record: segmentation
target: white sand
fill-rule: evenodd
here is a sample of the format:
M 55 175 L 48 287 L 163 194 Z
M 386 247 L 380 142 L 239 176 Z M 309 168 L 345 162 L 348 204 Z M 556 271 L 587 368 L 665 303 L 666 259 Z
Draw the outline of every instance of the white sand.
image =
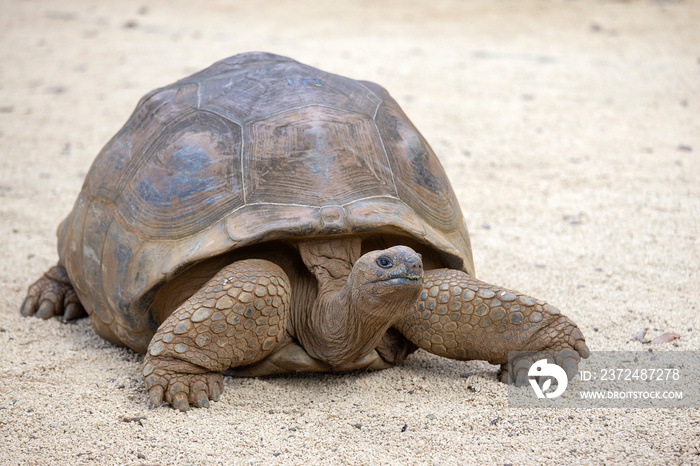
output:
M 481 362 L 458 363 L 418 351 L 401 366 L 378 373 L 279 377 L 255 380 L 225 379 L 225 395 L 208 410 L 150 409 L 140 374 L 141 356 L 99 340 L 86 320 L 74 325 L 19 317 L 18 310 L 27 286 L 56 261 L 55 227 L 70 210 L 90 164 L 102 145 L 121 127 L 141 95 L 236 53 L 254 50 L 275 52 L 339 74 L 379 82 L 388 89 L 428 139 L 446 167 L 470 225 L 478 277 L 553 301 L 580 325 L 592 350 L 633 350 L 649 348 L 630 338 L 647 326 L 651 337 L 672 330 L 682 336 L 654 351 L 700 349 L 700 3 L 692 1 L 487 1 L 308 2 L 146 1 L 93 2 L 82 0 L 0 2 L 0 285 L 0 464 L 94 464 L 341 463 L 439 463 L 654 464 L 700 463 L 700 413 L 696 410 L 509 410 L 506 387 L 496 381 L 496 368 Z

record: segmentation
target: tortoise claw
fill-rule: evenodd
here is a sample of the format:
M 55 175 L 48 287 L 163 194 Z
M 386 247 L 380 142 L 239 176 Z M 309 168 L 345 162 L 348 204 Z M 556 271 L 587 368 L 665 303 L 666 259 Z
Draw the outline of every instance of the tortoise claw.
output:
M 173 408 L 183 412 L 190 410 L 190 405 L 187 401 L 187 393 L 183 392 L 176 392 L 173 396 L 171 404 L 173 405 Z
M 154 407 L 160 407 L 163 401 L 164 388 L 159 385 L 153 385 L 148 391 L 149 400 Z
M 561 362 L 559 363 L 566 373 L 568 378 L 568 379 L 572 379 L 577 374 L 578 370 L 578 363 L 580 359 L 579 353 L 572 349 L 565 349 L 559 354 L 559 358 Z
M 215 402 L 219 400 L 223 391 L 223 384 L 222 379 L 219 379 L 210 384 L 209 388 L 210 390 L 211 399 Z
M 85 311 L 79 303 L 68 303 L 64 309 L 63 322 L 68 322 L 79 319 L 85 315 Z
M 590 351 L 585 342 L 585 340 L 581 334 L 581 338 L 577 340 L 575 346 L 575 350 L 579 353 L 580 357 L 585 359 L 589 357 L 590 355 Z
M 182 391 L 177 391 L 172 398 L 172 403 L 173 408 L 177 409 L 182 412 L 187 412 L 190 408 L 187 398 L 187 394 Z
M 209 397 L 207 393 L 207 383 L 202 380 L 198 380 L 189 387 L 190 392 L 189 402 L 197 407 L 209 407 Z
M 195 405 L 200 408 L 204 407 L 205 408 L 209 408 L 210 406 L 208 396 L 205 390 L 199 390 L 195 398 Z
M 33 316 L 43 319 L 48 319 L 54 316 L 55 314 L 56 305 L 54 303 L 51 299 L 46 299 L 41 302 L 39 307 Z
M 516 387 L 520 387 L 528 385 L 528 371 L 525 367 L 521 367 L 516 369 L 515 375 L 514 379 Z
M 33 295 L 28 295 L 25 299 L 21 307 L 21 315 L 27 317 L 33 315 L 36 309 L 37 309 L 37 305 L 38 297 Z

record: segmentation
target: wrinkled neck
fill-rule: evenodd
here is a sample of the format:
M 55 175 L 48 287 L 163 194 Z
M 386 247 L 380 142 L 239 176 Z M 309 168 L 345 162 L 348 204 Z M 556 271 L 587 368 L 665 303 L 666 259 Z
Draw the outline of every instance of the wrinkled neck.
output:
M 406 314 L 418 296 L 402 297 L 395 293 L 383 294 L 352 276 L 353 265 L 360 256 L 360 239 L 350 237 L 315 241 L 299 242 L 298 248 L 306 266 L 317 279 L 318 291 L 315 301 L 308 304 L 307 309 L 299 309 L 295 314 L 296 337 L 309 355 L 333 366 L 338 366 L 354 362 L 369 354 L 377 345 L 388 328 Z
M 298 332 L 298 337 L 302 345 L 311 356 L 334 366 L 339 366 L 352 363 L 366 356 L 377 346 L 389 327 L 405 315 L 415 302 L 416 296 L 412 293 L 403 293 L 404 296 L 393 296 L 389 299 L 379 299 L 364 287 L 358 287 L 351 275 L 338 290 L 338 283 L 322 285 L 319 281 L 319 293 L 309 312 L 306 322 L 306 331 Z

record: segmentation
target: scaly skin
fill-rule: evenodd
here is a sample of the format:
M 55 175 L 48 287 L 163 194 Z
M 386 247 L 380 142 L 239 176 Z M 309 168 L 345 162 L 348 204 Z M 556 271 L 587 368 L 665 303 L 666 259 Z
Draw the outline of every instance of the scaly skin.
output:
M 236 262 L 225 267 L 163 322 L 150 344 L 144 360 L 143 372 L 149 397 L 156 407 L 164 401 L 183 411 L 191 406 L 207 407 L 210 400 L 218 400 L 223 390 L 222 370 L 239 367 L 261 374 L 301 370 L 323 371 L 338 369 L 309 357 L 304 348 L 293 344 L 287 332 L 290 321 L 290 282 L 284 271 L 270 261 L 253 259 Z M 460 360 L 485 360 L 502 366 L 501 381 L 518 385 L 527 384 L 527 368 L 537 359 L 545 357 L 562 366 L 571 378 L 581 357 L 588 357 L 589 352 L 579 328 L 553 306 L 518 293 L 487 284 L 457 270 L 439 269 L 425 272 L 421 291 L 416 303 L 393 326 L 414 344 L 437 355 Z M 65 317 L 82 310 L 64 268 L 59 265 L 51 269 L 31 287 L 22 308 L 22 313 L 46 318 L 63 313 Z M 366 358 L 346 365 L 345 369 L 375 367 L 375 362 Z M 363 310 L 382 314 L 387 302 L 378 299 L 379 307 Z M 300 363 L 295 347 L 307 356 L 307 367 Z M 510 351 L 537 352 L 517 356 L 508 360 Z M 365 294 L 374 288 L 363 285 Z
M 209 405 L 209 399 L 218 400 L 223 388 L 221 371 L 233 367 L 252 364 L 268 356 L 283 340 L 288 319 L 289 281 L 282 269 L 270 262 L 262 260 L 243 260 L 225 267 L 189 299 L 174 311 L 159 328 L 151 342 L 145 357 L 143 372 L 150 400 L 157 406 L 164 400 L 182 411 L 189 409 L 190 404 L 200 407 Z
M 411 312 L 394 326 L 407 338 L 416 345 L 436 355 L 459 360 L 483 360 L 502 365 L 501 381 L 522 385 L 526 383 L 526 373 L 533 355 L 520 355 L 508 365 L 508 353 L 513 351 L 536 352 L 562 366 L 570 377 L 576 373 L 578 361 L 590 355 L 583 335 L 576 325 L 553 306 L 542 301 L 477 280 L 462 271 L 447 269 L 425 271 L 423 290 L 416 305 Z
M 65 268 L 59 264 L 49 269 L 43 276 L 30 286 L 21 308 L 21 314 L 25 316 L 35 316 L 46 320 L 56 315 L 62 315 L 65 322 L 87 316 L 71 283 Z

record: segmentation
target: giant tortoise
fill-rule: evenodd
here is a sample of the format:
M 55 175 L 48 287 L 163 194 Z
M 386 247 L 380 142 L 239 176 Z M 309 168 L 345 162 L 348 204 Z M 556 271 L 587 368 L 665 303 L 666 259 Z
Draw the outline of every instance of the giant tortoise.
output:
M 377 370 L 398 364 L 417 348 L 458 360 L 484 360 L 501 365 L 501 381 L 524 385 L 528 368 L 508 358 L 509 351 L 536 351 L 562 366 L 571 378 L 589 352 L 580 329 L 553 305 L 475 279 L 470 240 L 458 201 L 434 152 L 389 94 L 377 84 L 345 78 L 269 53 L 245 53 L 220 61 L 204 70 L 144 96 L 123 128 L 110 140 L 94 161 L 72 211 L 58 228 L 59 263 L 29 288 L 21 313 L 46 318 L 59 314 L 68 321 L 87 314 L 100 337 L 145 355 L 143 372 L 150 400 L 158 406 L 163 400 L 182 410 L 218 399 L 223 389 L 222 370 L 244 377 L 299 371 Z

